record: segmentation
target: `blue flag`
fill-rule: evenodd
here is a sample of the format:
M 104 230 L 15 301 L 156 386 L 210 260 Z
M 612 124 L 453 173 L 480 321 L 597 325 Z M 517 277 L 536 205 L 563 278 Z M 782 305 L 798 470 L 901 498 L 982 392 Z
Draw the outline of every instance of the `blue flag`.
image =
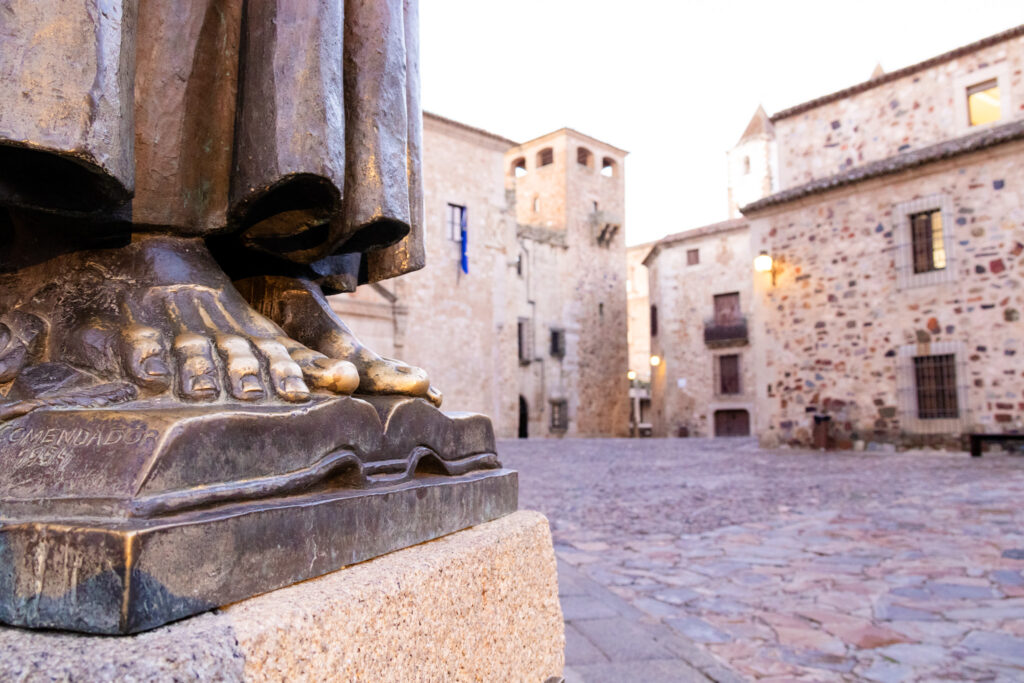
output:
M 461 211 L 460 225 L 461 259 L 460 263 L 462 272 L 468 275 L 468 242 L 467 219 L 467 209 L 463 207 Z

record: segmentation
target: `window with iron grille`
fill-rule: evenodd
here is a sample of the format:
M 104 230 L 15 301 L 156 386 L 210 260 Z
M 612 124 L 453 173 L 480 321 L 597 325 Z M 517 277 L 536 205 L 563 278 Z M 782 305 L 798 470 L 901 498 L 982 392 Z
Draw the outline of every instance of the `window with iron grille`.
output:
M 551 431 L 564 431 L 568 429 L 569 422 L 568 407 L 567 400 L 556 400 L 551 402 L 551 421 L 550 425 Z
M 740 358 L 738 354 L 728 354 L 716 356 L 717 370 L 717 384 L 718 393 L 722 395 L 733 395 L 741 393 L 740 372 Z
M 699 256 L 699 249 L 691 249 L 687 251 L 687 265 L 690 266 L 699 264 L 700 261 Z
M 956 358 L 954 354 L 919 356 L 914 358 L 914 371 L 917 400 L 917 417 L 922 420 L 958 418 L 960 414 L 958 402 L 958 391 L 956 377 Z
M 467 220 L 466 207 L 450 203 L 447 205 L 448 211 L 447 221 L 448 235 L 450 240 L 458 242 L 462 242 L 462 230 L 467 226 Z
M 913 269 L 915 274 L 925 273 L 946 268 L 946 258 L 943 233 L 942 211 L 937 209 L 909 215 L 910 220 Z
M 532 327 L 528 318 L 520 318 L 517 323 L 518 343 L 518 356 L 520 364 L 529 364 L 533 356 L 532 331 Z
M 563 358 L 566 353 L 566 339 L 564 330 L 556 328 L 551 328 L 550 347 L 550 355 L 559 358 Z
M 537 156 L 537 166 L 539 167 L 549 165 L 553 163 L 553 149 L 549 147 L 550 148 L 545 148 L 540 151 Z

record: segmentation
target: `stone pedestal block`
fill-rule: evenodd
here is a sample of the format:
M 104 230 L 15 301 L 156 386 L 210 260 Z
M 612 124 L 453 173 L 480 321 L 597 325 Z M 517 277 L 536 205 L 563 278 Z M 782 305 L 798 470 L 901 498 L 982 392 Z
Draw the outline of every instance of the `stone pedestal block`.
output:
M 547 520 L 537 512 L 521 511 L 426 543 L 403 549 L 305 582 L 265 594 L 135 636 L 109 637 L 32 631 L 0 626 L 0 680 L 270 680 L 274 681 L 329 680 L 349 681 L 420 680 L 540 681 L 562 674 L 564 641 L 562 616 L 558 598 L 556 563 Z

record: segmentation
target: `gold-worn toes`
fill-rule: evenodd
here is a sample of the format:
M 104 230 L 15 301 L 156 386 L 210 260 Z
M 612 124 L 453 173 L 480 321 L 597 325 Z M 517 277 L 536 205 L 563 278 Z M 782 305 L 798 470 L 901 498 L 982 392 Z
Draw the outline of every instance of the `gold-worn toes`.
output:
M 179 396 L 188 400 L 207 401 L 216 399 L 221 393 L 217 375 L 217 368 L 213 358 L 211 342 L 206 338 L 194 333 L 184 333 L 176 337 L 174 344 L 174 352 L 178 365 Z
M 157 330 L 147 326 L 132 324 L 122 330 L 121 334 L 122 350 L 122 364 L 129 377 L 143 388 L 153 391 L 163 391 L 169 388 L 172 376 L 166 358 L 166 351 L 161 333 Z
M 283 344 L 272 339 L 258 338 L 252 340 L 254 345 L 267 364 L 268 372 L 273 389 L 277 395 L 285 400 L 295 402 L 304 401 L 309 398 L 310 392 L 302 377 L 302 371 L 297 363 L 291 357 Z
M 359 386 L 359 376 L 355 365 L 347 361 L 337 359 L 333 359 L 304 347 L 296 347 L 291 352 L 292 359 L 299 365 L 308 384 L 314 388 L 342 395 L 351 394 Z
M 425 371 L 417 367 L 407 365 L 399 361 L 383 358 L 365 362 L 362 368 L 359 389 L 360 393 L 379 394 L 398 394 L 412 396 L 426 397 L 430 387 L 429 377 Z
M 441 407 L 443 400 L 443 393 L 435 387 L 431 385 L 428 389 L 427 396 L 426 398 L 437 408 Z
M 220 334 L 215 336 L 215 343 L 219 353 L 224 361 L 226 378 L 230 393 L 236 399 L 247 401 L 253 401 L 261 399 L 266 395 L 260 376 L 260 369 L 259 362 L 253 353 L 249 342 L 239 335 Z

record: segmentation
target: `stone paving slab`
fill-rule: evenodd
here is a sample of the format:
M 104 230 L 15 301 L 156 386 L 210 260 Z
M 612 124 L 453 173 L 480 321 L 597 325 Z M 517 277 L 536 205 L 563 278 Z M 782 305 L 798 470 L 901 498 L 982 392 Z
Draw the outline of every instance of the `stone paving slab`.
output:
M 557 552 L 566 589 L 590 596 L 588 580 L 631 608 L 617 610 L 629 628 L 580 607 L 594 603 L 577 600 L 574 614 L 593 617 L 570 623 L 610 661 L 570 664 L 568 673 L 586 680 L 643 680 L 643 676 L 622 676 L 617 661 L 636 642 L 636 662 L 662 662 L 659 652 L 668 651 L 709 678 L 828 681 L 1024 680 L 1024 457 L 987 454 L 983 460 L 935 452 L 872 454 L 763 451 L 745 440 L 642 440 L 503 443 L 504 460 L 520 471 L 521 506 L 542 509 L 551 520 Z M 675 638 L 653 635 L 659 626 Z M 661 664 L 649 664 L 653 676 Z

